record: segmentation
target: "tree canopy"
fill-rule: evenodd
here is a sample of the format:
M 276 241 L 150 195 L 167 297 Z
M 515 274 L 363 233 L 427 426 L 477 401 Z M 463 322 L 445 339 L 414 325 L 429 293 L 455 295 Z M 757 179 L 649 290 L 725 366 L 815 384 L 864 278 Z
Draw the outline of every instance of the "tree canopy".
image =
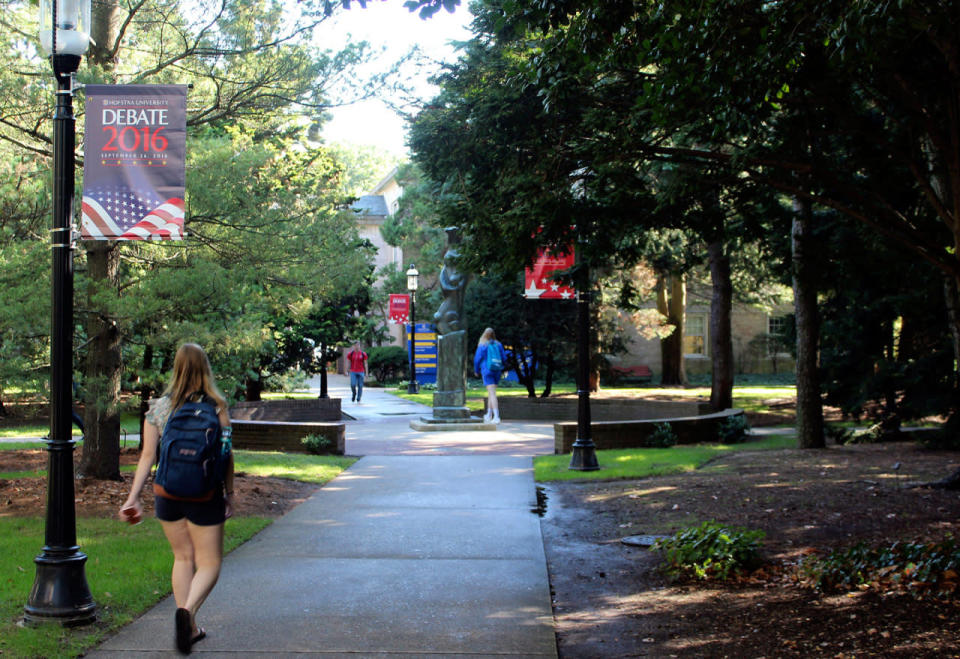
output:
M 490 0 L 474 3 L 474 35 L 460 62 L 438 78 L 442 91 L 414 122 L 411 144 L 418 162 L 448 195 L 445 213 L 462 227 L 476 263 L 496 262 L 511 270 L 530 260 L 537 247 L 577 239 L 590 264 L 618 269 L 652 256 L 641 248 L 652 229 L 692 229 L 717 264 L 715 286 L 726 287 L 723 262 L 743 248 L 775 256 L 793 239 L 792 269 L 797 301 L 798 352 L 805 376 L 797 381 L 810 415 L 819 407 L 817 292 L 825 285 L 816 268 L 816 226 L 827 210 L 883 236 L 894 249 L 907 250 L 937 267 L 956 291 L 960 166 L 956 138 L 960 93 L 960 13 L 952 3 L 898 2 L 785 2 L 548 0 L 536 3 Z M 822 427 L 815 421 L 801 431 L 801 445 L 822 445 Z M 960 338 L 956 293 L 947 296 L 953 334 Z
M 282 366 L 275 358 L 290 328 L 342 306 L 345 296 L 366 296 L 372 251 L 358 236 L 353 215 L 345 208 L 355 189 L 335 151 L 311 139 L 310 130 L 332 105 L 371 95 L 396 76 L 392 67 L 373 76 L 357 75 L 357 67 L 372 56 L 369 44 L 353 43 L 336 53 L 315 44 L 314 33 L 331 12 L 322 0 L 298 2 L 223 0 L 192 2 L 153 0 L 130 5 L 108 0 L 94 4 L 92 32 L 96 41 L 77 74 L 80 83 L 189 83 L 186 230 L 189 238 L 181 243 L 82 243 L 76 255 L 77 287 L 76 318 L 77 367 L 86 364 L 77 380 L 87 408 L 87 439 L 79 471 L 87 476 L 116 477 L 119 387 L 137 387 L 145 397 L 159 387 L 179 341 L 196 341 L 206 346 L 225 391 L 233 397 Z M 47 371 L 49 295 L 38 292 L 48 280 L 47 236 L 53 79 L 36 46 L 34 13 L 29 1 L 3 0 L 0 19 L 5 27 L 0 84 L 6 92 L 0 101 L 0 146 L 5 172 L 1 201 L 8 211 L 0 223 L 4 264 L 0 277 L 12 281 L 3 291 L 0 389 L 40 381 Z M 84 99 L 81 91 L 75 101 L 81 140 Z

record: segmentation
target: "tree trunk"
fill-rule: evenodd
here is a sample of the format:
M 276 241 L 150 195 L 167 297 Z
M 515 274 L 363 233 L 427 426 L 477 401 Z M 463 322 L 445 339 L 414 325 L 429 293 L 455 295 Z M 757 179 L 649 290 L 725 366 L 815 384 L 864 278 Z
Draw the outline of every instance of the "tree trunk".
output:
M 515 350 L 511 351 L 506 363 L 512 366 L 513 372 L 517 374 L 517 381 L 525 387 L 527 391 L 527 398 L 537 398 L 536 370 L 535 365 L 537 362 L 537 353 L 531 349 L 529 358 L 525 350 Z M 513 345 L 522 345 L 522 341 L 514 341 Z M 473 369 L 472 361 L 467 367 L 469 371 Z
M 122 19 L 120 8 L 120 0 L 98 0 L 91 5 L 91 38 L 92 42 L 87 56 L 91 63 L 98 65 L 112 72 L 117 62 L 117 53 L 112 52 L 118 35 Z
M 960 401 L 956 400 L 960 397 L 960 376 L 956 370 L 960 365 L 960 281 L 952 275 L 946 275 L 944 279 L 944 295 L 954 354 L 954 369 L 953 392 L 954 401 L 953 412 L 941 431 L 954 437 L 960 430 Z M 956 469 L 950 476 L 930 484 L 930 487 L 952 490 L 960 490 L 960 469 Z
M 685 301 L 685 286 L 683 274 L 672 273 L 660 277 L 657 284 L 657 310 L 666 317 L 668 323 L 674 326 L 674 331 L 667 337 L 661 339 L 661 381 L 662 385 L 687 386 L 683 356 L 683 341 Z
M 533 366 L 537 357 L 532 353 L 530 359 L 521 351 L 513 352 L 513 359 L 517 365 L 514 370 L 517 374 L 519 382 L 524 385 L 527 391 L 527 398 L 536 398 L 535 383 L 535 370 Z
M 245 381 L 245 386 L 244 397 L 245 401 L 260 401 L 263 388 L 263 380 L 259 377 L 247 377 Z
M 544 389 L 541 395 L 542 398 L 546 398 L 550 396 L 552 391 L 552 381 L 555 369 L 555 361 L 552 354 L 546 358 L 546 369 L 544 378 L 545 380 Z
M 731 317 L 733 289 L 731 278 L 730 260 L 721 241 L 716 241 L 708 245 L 709 262 L 711 275 L 712 291 L 710 321 L 710 344 L 712 368 L 712 380 L 710 404 L 713 410 L 718 411 L 732 407 L 732 393 L 734 381 L 734 365 L 731 326 Z
M 803 448 L 825 448 L 825 442 L 823 414 L 818 363 L 819 320 L 815 266 L 811 260 L 812 251 L 817 248 L 811 244 L 812 220 L 812 210 L 807 202 L 798 200 L 795 204 L 795 211 L 791 235 L 792 239 L 792 262 L 797 342 L 796 384 L 797 388 L 797 425 L 798 447 Z
M 601 387 L 600 368 L 605 361 L 602 350 L 603 341 L 600 298 L 599 293 L 593 292 L 590 298 L 590 315 L 591 339 L 589 391 L 593 393 L 598 393 Z M 597 279 L 591 278 L 591 284 Z
M 145 383 L 140 388 L 139 422 L 140 434 L 140 439 L 139 446 L 142 450 L 146 414 L 149 408 L 149 401 L 152 395 L 153 391 L 152 387 Z M 147 344 L 144 349 L 143 362 L 143 372 L 147 373 L 152 369 L 153 361 L 153 348 L 152 344 Z
M 960 283 L 957 278 L 951 275 L 944 275 L 944 296 L 951 336 L 955 364 L 953 388 L 957 391 L 960 380 L 956 368 L 960 366 Z
M 87 244 L 87 256 L 90 285 L 87 294 L 87 334 L 90 338 L 86 364 L 85 391 L 84 440 L 82 454 L 77 470 L 79 476 L 84 478 L 120 480 L 119 461 L 120 418 L 118 407 L 122 362 L 120 333 L 115 320 L 105 311 L 97 311 L 98 294 L 105 290 L 116 289 L 119 261 L 119 250 L 116 243 L 98 241 Z

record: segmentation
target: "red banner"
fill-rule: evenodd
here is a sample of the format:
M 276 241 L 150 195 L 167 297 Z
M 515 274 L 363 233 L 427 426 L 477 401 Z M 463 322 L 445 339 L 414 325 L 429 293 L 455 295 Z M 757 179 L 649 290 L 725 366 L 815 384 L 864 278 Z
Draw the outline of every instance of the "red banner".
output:
M 569 269 L 575 265 L 575 253 L 572 245 L 567 251 L 559 253 L 545 249 L 540 250 L 532 268 L 525 268 L 524 293 L 525 298 L 540 299 L 573 299 L 576 295 L 575 289 L 561 284 L 550 277 L 555 272 Z
M 394 323 L 403 324 L 409 322 L 410 302 L 410 294 L 389 294 L 389 303 L 388 320 Z

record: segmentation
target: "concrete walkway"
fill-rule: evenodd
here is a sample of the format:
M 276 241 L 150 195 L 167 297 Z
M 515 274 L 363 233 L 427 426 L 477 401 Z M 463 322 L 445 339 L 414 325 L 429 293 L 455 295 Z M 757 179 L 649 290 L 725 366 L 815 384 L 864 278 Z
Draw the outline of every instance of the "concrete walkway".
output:
M 547 422 L 503 422 L 496 431 L 431 432 L 421 432 L 410 429 L 409 422 L 422 416 L 432 414 L 432 408 L 397 397 L 380 388 L 365 387 L 360 404 L 350 402 L 351 394 L 348 377 L 334 375 L 328 377 L 328 396 L 342 400 L 342 412 L 353 419 L 346 421 L 346 454 L 351 455 L 506 455 L 528 456 L 550 454 L 554 451 L 553 423 Z M 309 383 L 312 391 L 319 392 L 319 379 L 314 377 Z
M 366 456 L 306 501 L 226 557 L 220 581 L 200 612 L 199 621 L 209 636 L 195 646 L 195 654 L 215 653 L 219 656 L 280 657 L 315 654 L 336 657 L 557 657 L 548 579 L 538 517 L 530 511 L 537 503 L 530 455 L 540 450 L 546 430 L 515 424 L 496 432 L 460 433 L 414 433 L 408 427 L 410 416 L 430 410 L 368 387 L 359 406 L 351 404 L 347 379 L 333 377 L 328 384 L 330 395 L 344 399 L 344 411 L 356 418 L 347 427 L 347 453 Z M 173 655 L 173 600 L 169 597 L 87 656 L 96 657 L 129 657 Z

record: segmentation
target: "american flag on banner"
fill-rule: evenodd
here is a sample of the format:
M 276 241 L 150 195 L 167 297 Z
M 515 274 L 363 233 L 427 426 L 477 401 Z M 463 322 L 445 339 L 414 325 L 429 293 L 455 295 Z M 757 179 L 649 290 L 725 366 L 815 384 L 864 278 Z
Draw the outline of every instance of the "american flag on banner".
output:
M 184 203 L 182 199 L 175 198 L 164 200 L 158 197 L 150 190 L 136 192 L 123 185 L 102 185 L 85 191 L 82 206 L 82 238 L 89 240 L 179 240 L 183 239 Z

